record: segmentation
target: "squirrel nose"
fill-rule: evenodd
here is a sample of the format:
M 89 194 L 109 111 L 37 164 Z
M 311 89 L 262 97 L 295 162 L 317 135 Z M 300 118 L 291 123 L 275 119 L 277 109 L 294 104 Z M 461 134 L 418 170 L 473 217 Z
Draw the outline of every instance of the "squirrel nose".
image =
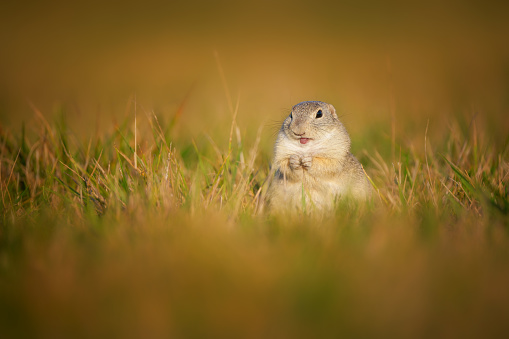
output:
M 306 135 L 305 134 L 305 132 L 299 133 L 294 132 L 296 131 L 292 131 L 295 135 L 300 136 Z

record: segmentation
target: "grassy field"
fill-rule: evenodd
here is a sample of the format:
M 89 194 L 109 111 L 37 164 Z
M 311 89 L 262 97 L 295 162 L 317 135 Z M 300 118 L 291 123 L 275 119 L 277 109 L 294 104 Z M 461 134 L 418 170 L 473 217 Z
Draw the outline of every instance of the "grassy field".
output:
M 121 8 L 121 17 L 112 16 L 119 8 L 103 8 L 92 27 L 86 26 L 97 7 L 49 7 L 42 19 L 39 8 L 9 8 L 2 27 L 15 28 L 12 39 L 1 29 L 7 52 L 0 57 L 0 190 L 0 338 L 98 338 L 296 338 L 381 337 L 400 338 L 503 337 L 509 335 L 509 99 L 507 25 L 502 8 L 447 5 L 407 8 L 399 4 L 367 10 L 352 4 L 337 8 L 328 3 L 330 14 L 302 4 L 297 10 L 276 5 L 262 28 L 256 25 L 265 5 L 207 13 L 207 7 L 195 17 L 184 4 L 167 24 L 164 8 L 140 11 L 135 7 Z M 335 105 L 352 138 L 353 153 L 360 159 L 375 188 L 374 200 L 367 204 L 341 203 L 332 214 L 269 215 L 265 208 L 274 136 L 291 106 L 303 100 L 324 100 Z M 34 66 L 28 49 L 37 47 L 39 64 Z M 316 43 L 297 54 L 303 41 Z M 60 19 L 68 25 L 69 32 L 60 32 Z M 295 19 L 303 24 L 288 31 Z M 332 23 L 332 13 L 344 20 Z M 320 19 L 303 20 L 320 12 Z M 433 19 L 433 30 L 423 24 Z

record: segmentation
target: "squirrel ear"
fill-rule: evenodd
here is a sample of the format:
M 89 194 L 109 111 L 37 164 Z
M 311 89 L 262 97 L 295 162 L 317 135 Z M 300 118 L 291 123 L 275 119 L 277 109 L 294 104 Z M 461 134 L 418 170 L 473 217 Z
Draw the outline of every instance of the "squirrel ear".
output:
M 338 117 L 336 113 L 336 111 L 333 105 L 331 104 L 327 104 L 329 105 L 329 109 L 332 115 L 337 119 L 338 119 Z

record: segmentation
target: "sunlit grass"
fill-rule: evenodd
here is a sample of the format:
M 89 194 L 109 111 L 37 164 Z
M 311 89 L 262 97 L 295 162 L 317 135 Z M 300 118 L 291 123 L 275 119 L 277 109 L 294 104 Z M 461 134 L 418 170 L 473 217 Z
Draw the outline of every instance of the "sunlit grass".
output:
M 449 133 L 440 140 L 429 140 L 429 125 L 422 133 L 422 148 L 396 141 L 394 158 L 380 154 L 391 154 L 392 138 L 358 153 L 375 190 L 372 204 L 339 203 L 333 215 L 318 215 L 311 210 L 294 216 L 269 215 L 265 207 L 265 193 L 270 181 L 269 153 L 260 146 L 261 128 L 247 139 L 238 126 L 236 102 L 231 105 L 232 120 L 225 123 L 229 141 L 224 147 L 207 134 L 193 140 L 184 135 L 173 138 L 179 115 L 168 124 L 161 124 L 155 112 L 137 106 L 134 97 L 128 100 L 129 119 L 83 141 L 62 121 L 48 121 L 34 105 L 34 122 L 25 125 L 21 131 L 1 129 L 1 172 L 0 295 L 0 328 L 11 337 L 39 334 L 50 337 L 86 336 L 277 337 L 390 336 L 394 337 L 499 335 L 508 329 L 504 319 L 509 303 L 508 239 L 507 235 L 509 204 L 507 184 L 509 168 L 507 144 L 501 148 L 489 140 L 487 131 L 478 129 L 476 120 L 452 122 Z

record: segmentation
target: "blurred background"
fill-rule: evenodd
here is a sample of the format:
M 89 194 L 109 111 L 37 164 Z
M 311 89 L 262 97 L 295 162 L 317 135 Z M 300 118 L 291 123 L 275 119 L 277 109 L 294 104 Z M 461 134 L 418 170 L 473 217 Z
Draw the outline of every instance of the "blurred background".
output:
M 231 115 L 214 55 L 219 56 L 234 104 L 240 96 L 239 123 L 243 131 L 255 133 L 257 128 L 282 119 L 293 105 L 303 100 L 324 100 L 335 105 L 352 134 L 367 130 L 390 134 L 391 116 L 406 122 L 395 124 L 398 138 L 410 138 L 416 130 L 421 141 L 426 122 L 430 119 L 430 131 L 447 131 L 450 117 L 460 115 L 467 121 L 481 116 L 494 136 L 504 139 L 509 126 L 509 22 L 507 18 L 509 3 L 501 1 L 294 1 L 92 1 L 82 3 L 65 1 L 27 1 L 5 2 L 0 5 L 0 120 L 2 124 L 18 126 L 33 117 L 30 101 L 46 116 L 65 113 L 77 133 L 88 135 L 92 127 L 99 128 L 127 115 L 126 108 L 130 95 L 136 94 L 140 105 L 155 112 L 164 121 L 168 121 L 185 100 L 185 107 L 180 130 L 194 134 L 229 126 Z

